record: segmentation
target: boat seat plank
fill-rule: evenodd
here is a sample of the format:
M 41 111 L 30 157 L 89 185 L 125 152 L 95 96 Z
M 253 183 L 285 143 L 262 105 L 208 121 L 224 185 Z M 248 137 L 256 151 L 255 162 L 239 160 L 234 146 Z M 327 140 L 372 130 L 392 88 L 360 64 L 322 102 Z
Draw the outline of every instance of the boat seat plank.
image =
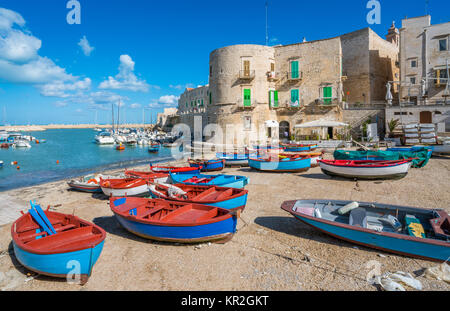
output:
M 83 227 L 68 231 L 61 232 L 56 234 L 47 236 L 43 238 L 29 242 L 27 246 L 34 247 L 39 250 L 50 249 L 48 248 L 54 249 L 70 243 L 74 241 L 81 241 L 93 235 L 92 231 L 93 227 L 91 226 Z
M 217 197 L 216 196 L 216 200 L 221 201 L 233 195 L 233 189 L 230 188 L 223 192 Z
M 35 233 L 30 235 L 26 235 L 21 237 L 22 241 L 25 243 L 30 242 L 28 241 L 33 240 L 40 236 L 47 234 L 44 230 L 43 232 Z M 56 227 L 55 229 L 57 233 L 60 232 L 66 231 L 67 230 L 72 229 L 76 227 L 74 224 L 70 224 L 65 226 L 60 227 Z
M 164 205 L 163 207 L 160 207 L 152 208 L 136 216 L 136 218 L 144 218 L 148 216 L 164 209 L 165 209 Z

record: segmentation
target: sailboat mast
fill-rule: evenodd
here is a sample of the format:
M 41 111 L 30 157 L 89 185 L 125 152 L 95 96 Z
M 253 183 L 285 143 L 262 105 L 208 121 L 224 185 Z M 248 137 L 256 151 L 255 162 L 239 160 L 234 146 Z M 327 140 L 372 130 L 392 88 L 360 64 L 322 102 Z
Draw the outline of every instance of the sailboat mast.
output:
M 119 133 L 120 121 L 120 105 L 121 103 L 119 99 L 118 110 L 118 115 L 117 126 L 117 130 Z
M 112 103 L 112 132 L 115 133 L 114 120 L 114 103 Z

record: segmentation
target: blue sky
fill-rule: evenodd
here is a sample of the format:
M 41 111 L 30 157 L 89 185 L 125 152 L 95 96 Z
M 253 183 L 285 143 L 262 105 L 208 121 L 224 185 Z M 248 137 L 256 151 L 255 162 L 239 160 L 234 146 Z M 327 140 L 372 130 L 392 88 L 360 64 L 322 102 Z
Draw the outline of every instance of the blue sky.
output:
M 0 0 L 0 125 L 5 118 L 8 124 L 88 123 L 93 123 L 96 116 L 99 123 L 109 123 L 111 119 L 111 105 L 122 102 L 121 115 L 128 122 L 142 122 L 144 107 L 147 122 L 165 107 L 175 106 L 178 97 L 187 87 L 208 84 L 209 54 L 214 49 L 229 45 L 246 43 L 265 44 L 265 0 L 189 1 L 119 0 L 78 0 L 81 5 L 81 25 L 69 25 L 65 19 L 70 10 L 66 8 L 67 0 Z M 426 15 L 426 0 L 401 0 L 393 1 L 381 0 L 381 25 L 368 25 L 366 17 L 370 10 L 366 8 L 368 0 L 332 0 L 312 1 L 272 0 L 269 4 L 269 31 L 270 45 L 301 42 L 304 36 L 308 41 L 333 37 L 369 26 L 383 38 L 393 20 L 399 28 L 402 18 Z M 433 24 L 449 21 L 450 3 L 445 0 L 429 0 L 428 12 L 432 17 Z

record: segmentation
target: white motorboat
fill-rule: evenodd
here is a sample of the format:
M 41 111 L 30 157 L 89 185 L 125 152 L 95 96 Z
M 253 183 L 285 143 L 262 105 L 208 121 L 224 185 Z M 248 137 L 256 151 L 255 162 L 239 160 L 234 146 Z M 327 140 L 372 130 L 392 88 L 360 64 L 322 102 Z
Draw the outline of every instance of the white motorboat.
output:
M 13 144 L 13 148 L 31 148 L 31 146 L 28 141 L 23 140 L 19 140 L 17 141 Z
M 112 137 L 110 133 L 106 132 L 103 132 L 101 133 L 95 137 L 95 142 L 100 145 L 107 145 L 114 144 L 115 142 L 114 138 Z

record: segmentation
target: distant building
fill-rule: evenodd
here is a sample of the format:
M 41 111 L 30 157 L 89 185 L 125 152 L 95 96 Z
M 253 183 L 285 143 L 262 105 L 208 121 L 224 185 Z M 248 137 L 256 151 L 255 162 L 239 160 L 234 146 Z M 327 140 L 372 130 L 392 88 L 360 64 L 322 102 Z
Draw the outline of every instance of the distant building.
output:
M 227 127 L 239 133 L 230 140 L 218 135 L 218 142 L 251 144 L 256 139 L 265 141 L 284 140 L 296 135 L 304 138 L 308 136 L 312 138 L 317 132 L 312 129 L 296 130 L 296 125 L 316 120 L 345 121 L 344 112 L 350 105 L 371 106 L 381 103 L 384 107 L 387 82 L 399 78 L 397 37 L 393 37 L 390 42 L 385 40 L 368 28 L 334 38 L 287 45 L 267 46 L 246 44 L 229 46 L 214 50 L 210 55 L 210 66 L 209 85 L 187 90 L 182 94 L 178 103 L 180 122 L 188 125 L 191 130 L 191 135 L 200 138 L 199 133 L 209 124 L 218 124 L 223 131 L 227 131 Z M 330 127 L 326 131 L 326 138 L 336 138 L 339 129 Z M 265 132 L 264 137 L 256 137 L 255 132 Z M 356 119 L 362 114 L 358 111 L 351 116 Z
M 157 121 L 156 125 L 166 132 L 170 132 L 175 124 L 179 123 L 179 115 L 177 114 L 178 110 L 177 108 L 165 108 L 163 112 L 164 113 L 157 114 Z
M 450 22 L 431 25 L 431 15 L 404 19 L 400 31 L 400 98 L 394 102 L 394 106 L 386 108 L 386 121 L 393 119 L 400 119 L 402 123 L 441 123 L 439 127 L 443 130 L 450 131 L 450 102 L 448 84 L 448 66 L 450 66 Z M 402 107 L 396 106 L 400 100 Z

